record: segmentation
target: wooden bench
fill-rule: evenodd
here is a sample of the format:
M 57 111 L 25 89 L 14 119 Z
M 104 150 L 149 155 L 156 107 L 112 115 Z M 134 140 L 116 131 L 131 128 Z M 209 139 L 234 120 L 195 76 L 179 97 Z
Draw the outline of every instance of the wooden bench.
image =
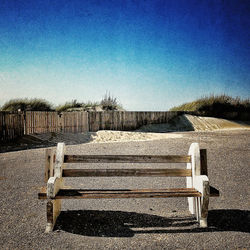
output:
M 207 175 L 206 150 L 200 150 L 198 143 L 192 143 L 187 155 L 65 155 L 65 143 L 58 143 L 56 152 L 52 149 L 46 149 L 46 159 L 45 180 L 48 186 L 42 188 L 38 195 L 39 199 L 47 199 L 47 221 L 46 232 L 52 231 L 58 216 L 61 210 L 61 199 L 76 199 L 125 198 L 157 198 L 180 197 L 188 197 L 188 204 L 190 213 L 195 215 L 201 227 L 207 227 L 207 222 L 209 197 L 214 196 L 219 196 L 219 191 L 214 188 L 210 187 Z M 132 190 L 128 189 L 124 190 L 103 190 L 71 189 L 64 186 L 64 177 L 114 177 L 116 176 L 125 177 L 131 176 L 142 177 L 148 176 L 155 177 L 163 176 L 166 177 L 186 177 L 186 188 L 146 189 Z M 186 169 L 179 168 L 177 169 L 158 168 L 142 169 L 143 168 L 113 169 L 68 169 L 64 166 L 70 163 L 86 163 L 90 164 L 95 163 L 186 163 Z

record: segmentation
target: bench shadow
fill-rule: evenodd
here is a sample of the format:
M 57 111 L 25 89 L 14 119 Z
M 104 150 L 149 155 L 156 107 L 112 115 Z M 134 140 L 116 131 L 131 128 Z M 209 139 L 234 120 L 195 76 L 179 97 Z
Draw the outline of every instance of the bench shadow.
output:
M 208 221 L 209 228 L 200 228 L 193 216 L 185 217 L 174 217 L 170 218 L 142 213 L 131 212 L 113 211 L 87 210 L 75 210 L 73 211 L 62 211 L 55 226 L 55 230 L 60 230 L 80 235 L 96 237 L 132 237 L 136 234 L 142 234 L 155 233 L 159 234 L 164 233 L 191 233 L 212 232 L 221 231 L 250 232 L 250 211 L 244 210 L 209 210 Z

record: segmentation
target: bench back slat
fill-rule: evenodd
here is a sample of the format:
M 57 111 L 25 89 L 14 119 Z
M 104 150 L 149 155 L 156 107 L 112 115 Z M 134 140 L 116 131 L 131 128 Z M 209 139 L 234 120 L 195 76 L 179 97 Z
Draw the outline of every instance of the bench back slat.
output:
M 117 176 L 124 177 L 129 177 L 133 176 L 138 177 L 152 176 L 157 177 L 184 177 L 191 176 L 193 172 L 189 169 L 63 169 L 62 177 L 115 177 L 113 176 L 119 177 Z
M 188 155 L 65 155 L 64 158 L 64 162 L 67 163 L 132 163 L 130 162 L 137 163 L 191 163 L 191 157 Z

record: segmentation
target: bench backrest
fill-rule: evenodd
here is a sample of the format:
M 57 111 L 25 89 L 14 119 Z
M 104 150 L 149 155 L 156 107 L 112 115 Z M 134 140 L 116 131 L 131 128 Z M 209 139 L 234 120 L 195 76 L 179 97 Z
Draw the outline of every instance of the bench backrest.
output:
M 46 183 L 50 177 L 54 176 L 59 178 L 64 177 L 120 177 L 129 177 L 133 176 L 140 177 L 150 176 L 159 177 L 191 177 L 195 175 L 200 175 L 202 174 L 207 175 L 206 150 L 204 149 L 200 150 L 198 144 L 196 143 L 191 144 L 188 155 L 69 155 L 65 154 L 65 147 L 64 143 L 58 143 L 56 153 L 54 149 L 46 149 L 45 180 Z M 183 163 L 187 164 L 187 169 L 177 168 L 173 168 L 169 169 L 165 168 L 136 168 L 132 167 L 124 169 L 73 169 L 64 168 L 65 163 L 142 163 Z

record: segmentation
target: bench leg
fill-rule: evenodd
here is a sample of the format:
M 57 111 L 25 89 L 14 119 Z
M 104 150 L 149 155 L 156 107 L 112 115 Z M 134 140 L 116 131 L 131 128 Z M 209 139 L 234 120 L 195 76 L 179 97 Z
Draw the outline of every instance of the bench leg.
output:
M 208 181 L 204 181 L 203 184 L 203 195 L 200 200 L 200 214 L 199 219 L 200 227 L 204 227 L 203 228 L 207 227 L 208 208 L 209 202 L 210 188 L 209 183 Z
M 188 197 L 188 205 L 190 213 L 194 215 L 195 213 L 196 215 L 196 199 L 192 197 Z
M 204 228 L 207 227 L 208 206 L 209 204 L 209 194 L 207 191 L 207 189 L 206 184 L 203 186 L 205 186 L 204 191 L 206 190 L 206 192 L 203 193 L 203 196 L 202 197 L 198 197 L 192 198 L 194 197 L 189 197 L 188 200 L 189 210 L 191 214 L 195 215 L 197 221 L 199 222 L 200 226 Z M 209 184 L 208 187 L 209 189 Z
M 58 200 L 49 200 L 47 203 L 47 224 L 45 232 L 46 233 L 52 232 L 55 224 L 56 222 L 56 220 L 59 215 L 61 211 L 61 200 L 57 199 Z
M 209 203 L 210 189 L 208 177 L 204 175 L 199 175 L 201 176 L 196 176 L 194 179 L 194 187 L 200 192 L 202 196 L 200 197 L 189 197 L 188 200 L 189 210 L 196 218 L 200 225 L 200 227 L 207 227 L 207 226 L 208 207 Z M 187 182 L 187 184 L 189 184 L 190 185 L 191 184 Z
M 194 199 L 193 197 L 193 202 L 194 212 L 191 214 L 195 215 L 197 221 L 199 221 L 199 197 L 195 197 Z
M 196 197 L 195 200 L 195 214 L 196 218 L 200 225 L 200 227 L 205 228 L 207 227 L 208 206 L 209 204 L 209 182 L 207 181 L 203 181 L 202 186 L 202 197 Z

